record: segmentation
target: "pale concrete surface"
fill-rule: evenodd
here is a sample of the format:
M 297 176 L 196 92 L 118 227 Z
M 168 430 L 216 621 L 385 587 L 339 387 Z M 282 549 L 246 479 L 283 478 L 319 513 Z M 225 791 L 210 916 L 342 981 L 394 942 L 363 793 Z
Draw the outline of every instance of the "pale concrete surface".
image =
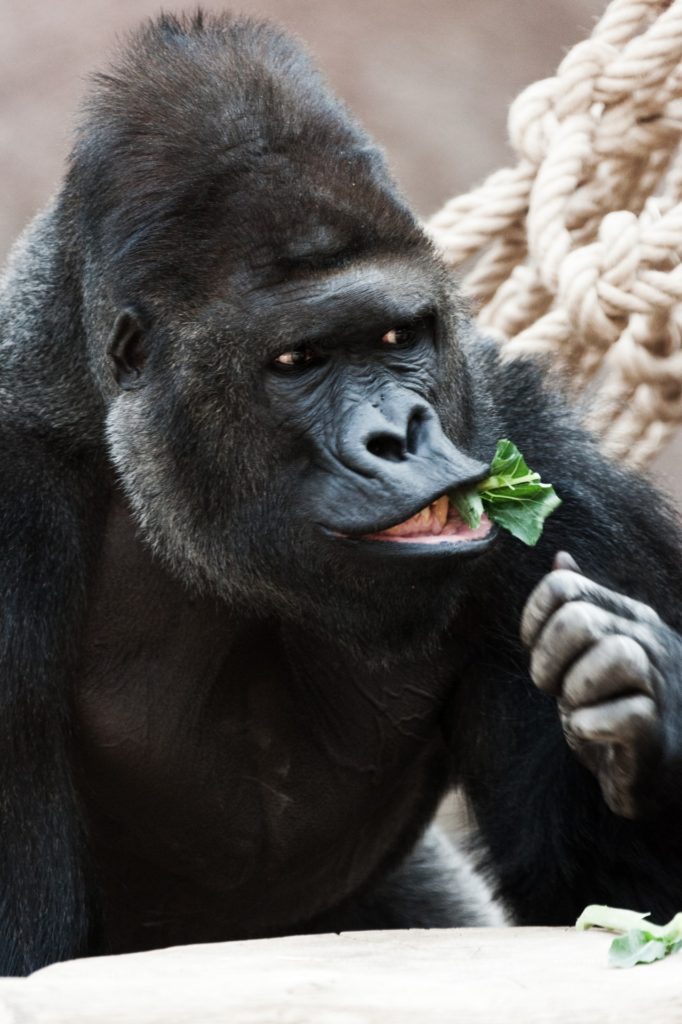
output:
M 612 937 L 598 932 L 577 933 L 572 929 L 470 929 L 355 933 L 182 947 L 140 954 L 77 961 L 51 966 L 26 979 L 0 980 L 0 1024 L 272 1024 L 576 1024 L 678 1024 L 682 1019 L 682 955 L 625 971 L 607 967 L 607 951 Z

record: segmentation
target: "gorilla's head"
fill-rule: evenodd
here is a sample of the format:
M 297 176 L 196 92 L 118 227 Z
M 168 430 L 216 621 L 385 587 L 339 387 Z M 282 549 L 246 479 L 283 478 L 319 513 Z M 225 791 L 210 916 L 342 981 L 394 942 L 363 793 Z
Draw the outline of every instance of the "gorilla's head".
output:
M 454 594 L 469 559 L 493 542 L 489 524 L 471 532 L 459 518 L 445 494 L 485 476 L 495 434 L 481 435 L 462 339 L 470 328 L 446 271 L 391 180 L 380 152 L 329 91 L 300 47 L 274 27 L 229 17 L 207 20 L 200 16 L 186 22 L 164 17 L 135 37 L 113 70 L 99 78 L 86 110 L 69 177 L 68 193 L 82 248 L 91 361 L 107 403 L 109 451 L 144 535 L 178 575 L 194 584 L 258 607 L 309 617 L 359 620 L 380 631 L 383 619 L 430 618 L 443 601 L 445 581 Z

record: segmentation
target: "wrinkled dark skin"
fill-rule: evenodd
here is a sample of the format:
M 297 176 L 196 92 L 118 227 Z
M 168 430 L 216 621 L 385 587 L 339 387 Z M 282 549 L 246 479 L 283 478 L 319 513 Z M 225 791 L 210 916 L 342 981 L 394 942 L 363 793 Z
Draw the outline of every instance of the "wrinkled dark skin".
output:
M 606 803 L 616 814 L 634 818 L 645 811 L 656 771 L 679 756 L 682 685 L 682 637 L 666 626 L 651 607 L 599 585 L 581 575 L 578 566 L 570 556 L 560 552 L 555 561 L 555 569 L 538 584 L 525 606 L 520 634 L 531 652 L 530 675 L 538 688 L 556 698 L 567 744 L 598 780 Z
M 570 924 L 588 902 L 629 906 L 665 919 L 682 907 L 681 708 L 682 545 L 676 520 L 647 483 L 607 462 L 532 362 L 501 363 L 495 346 L 478 336 L 454 283 L 394 184 L 377 148 L 326 88 L 300 47 L 271 27 L 200 15 L 184 21 L 164 17 L 143 29 L 89 98 L 62 190 L 17 246 L 0 294 L 0 973 L 17 974 L 79 955 L 305 931 L 492 923 L 472 878 L 457 872 L 427 827 L 448 788 L 462 786 L 472 804 L 499 893 L 522 924 Z M 563 499 L 534 549 L 501 532 L 436 544 L 375 539 L 450 491 L 484 478 L 499 438 L 509 437 Z

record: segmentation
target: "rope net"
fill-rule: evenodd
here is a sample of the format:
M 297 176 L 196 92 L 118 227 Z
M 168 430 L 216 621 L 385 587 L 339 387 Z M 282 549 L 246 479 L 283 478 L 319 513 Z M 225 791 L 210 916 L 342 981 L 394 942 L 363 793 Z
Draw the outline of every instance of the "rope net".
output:
M 480 187 L 447 203 L 426 225 L 450 265 L 457 270 L 483 329 L 501 340 L 504 357 L 547 356 L 562 370 L 576 395 L 590 394 L 586 423 L 602 437 L 607 452 L 640 467 L 648 462 L 682 421 L 682 0 L 612 0 L 590 37 L 570 50 L 554 77 L 532 84 L 512 103 L 508 131 L 519 162 L 491 175 Z

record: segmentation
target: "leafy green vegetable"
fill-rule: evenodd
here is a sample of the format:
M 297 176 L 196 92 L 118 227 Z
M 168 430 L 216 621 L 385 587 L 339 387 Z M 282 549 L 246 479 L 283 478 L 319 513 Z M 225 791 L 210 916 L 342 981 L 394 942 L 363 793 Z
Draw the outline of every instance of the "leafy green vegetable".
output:
M 632 929 L 625 934 L 614 939 L 609 950 L 609 965 L 616 967 L 631 967 L 639 963 L 651 963 L 666 956 L 670 949 L 663 940 L 650 938 L 650 933 L 639 929 Z
M 463 519 L 471 528 L 479 527 L 484 510 L 490 519 L 506 529 L 529 546 L 535 545 L 541 535 L 545 519 L 562 503 L 551 485 L 542 482 L 539 474 L 529 469 L 522 455 L 513 443 L 506 439 L 498 441 L 489 476 L 470 490 L 451 492 L 450 497 Z
M 475 528 L 479 525 L 484 511 L 484 508 L 481 496 L 476 490 L 454 492 L 450 497 L 455 503 L 462 518 L 470 527 Z
M 648 913 L 642 913 L 605 906 L 591 905 L 586 908 L 576 922 L 576 928 L 583 930 L 592 927 L 598 927 L 611 931 L 625 933 L 613 940 L 609 950 L 609 965 L 617 967 L 631 967 L 638 963 L 650 963 L 682 949 L 682 913 L 676 914 L 667 925 L 657 925 L 648 921 Z

